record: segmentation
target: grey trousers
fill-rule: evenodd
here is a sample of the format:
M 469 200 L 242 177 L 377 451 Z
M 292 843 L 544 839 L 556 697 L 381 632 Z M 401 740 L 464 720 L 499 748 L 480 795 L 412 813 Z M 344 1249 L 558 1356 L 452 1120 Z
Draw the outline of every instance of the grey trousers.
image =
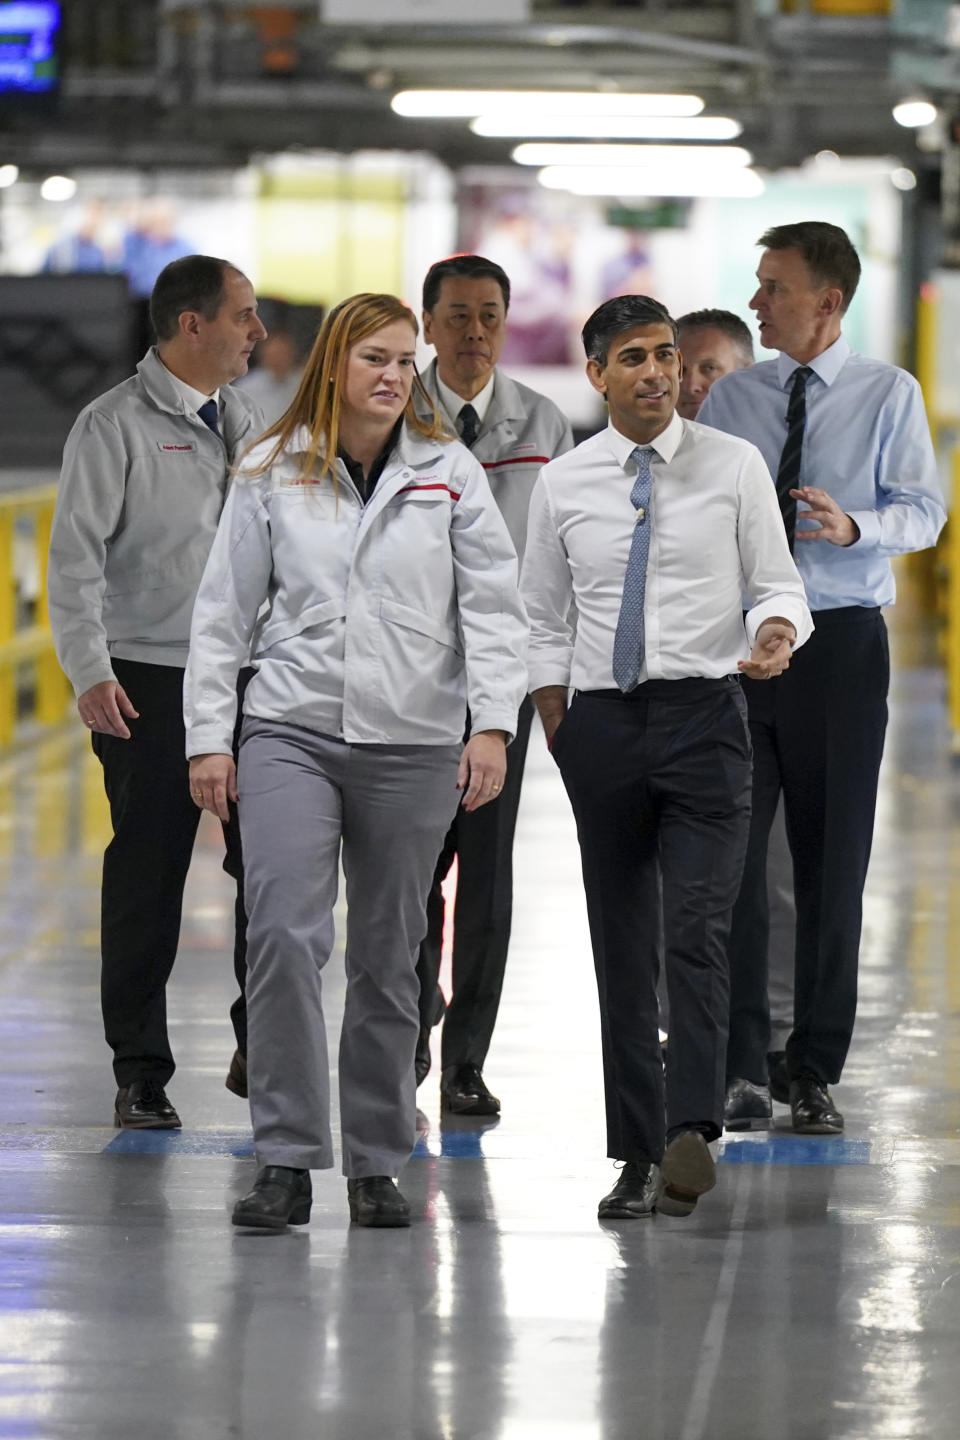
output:
M 419 1025 L 416 956 L 426 928 L 425 904 L 437 855 L 460 798 L 454 782 L 462 747 L 354 745 L 293 725 L 246 718 L 241 737 L 238 789 L 248 920 L 248 1074 L 257 1162 L 300 1168 L 330 1168 L 334 1163 L 330 1123 L 330 1073 L 322 1003 L 321 972 L 332 951 L 341 848 L 348 912 L 345 954 L 347 990 L 338 1057 L 343 1173 L 350 1177 L 398 1174 L 416 1142 L 414 1061 Z

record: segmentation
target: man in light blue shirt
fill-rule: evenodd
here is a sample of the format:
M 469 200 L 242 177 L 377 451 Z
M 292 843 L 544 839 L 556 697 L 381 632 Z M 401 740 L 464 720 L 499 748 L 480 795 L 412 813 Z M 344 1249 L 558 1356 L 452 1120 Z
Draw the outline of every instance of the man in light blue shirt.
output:
M 886 720 L 889 667 L 886 631 L 881 610 L 896 598 L 890 557 L 932 546 L 945 520 L 945 511 L 919 386 L 904 370 L 854 354 L 840 329 L 859 279 L 860 261 L 847 235 L 835 225 L 813 221 L 774 227 L 762 236 L 757 290 L 749 305 L 758 316 L 761 344 L 779 356 L 718 380 L 699 412 L 698 421 L 754 442 L 776 480 L 783 518 L 814 618 L 815 632 L 783 675 L 767 681 L 745 680 L 754 753 L 753 814 L 746 866 L 730 937 L 731 998 L 727 1079 L 765 1086 L 769 1025 L 766 981 L 767 925 L 765 866 L 768 833 L 782 787 L 794 867 L 797 913 L 794 1027 L 786 1049 L 793 1126 L 802 1133 L 841 1133 L 844 1122 L 826 1087 L 840 1078 L 855 1019 L 863 888 L 869 857 Z

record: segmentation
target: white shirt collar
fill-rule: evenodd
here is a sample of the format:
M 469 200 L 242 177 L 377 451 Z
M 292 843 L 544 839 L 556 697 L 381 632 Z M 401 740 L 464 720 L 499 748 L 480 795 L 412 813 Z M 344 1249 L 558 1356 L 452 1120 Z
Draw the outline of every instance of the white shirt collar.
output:
M 652 448 L 667 464 L 671 461 L 679 445 L 683 435 L 683 422 L 675 410 L 668 424 L 645 448 Z M 615 457 L 624 469 L 633 469 L 632 455 L 637 446 L 637 442 L 622 434 L 610 420 L 608 424 L 607 435 Z
M 467 402 L 442 381 L 438 369 L 436 373 L 437 386 L 442 403 L 450 420 L 455 423 L 463 406 L 469 402 L 477 413 L 478 421 L 482 424 L 492 400 L 496 375 L 495 371 L 481 391 L 471 401 Z
M 842 335 L 825 350 L 808 362 L 809 366 L 820 379 L 828 386 L 837 378 L 844 364 L 851 354 L 851 348 Z M 778 352 L 778 379 L 782 388 L 787 388 L 793 373 L 803 364 L 784 352 Z
M 168 373 L 175 389 L 183 403 L 185 411 L 195 414 L 203 404 L 212 399 L 219 405 L 220 392 L 219 388 L 210 395 L 205 394 L 197 390 L 168 370 Z

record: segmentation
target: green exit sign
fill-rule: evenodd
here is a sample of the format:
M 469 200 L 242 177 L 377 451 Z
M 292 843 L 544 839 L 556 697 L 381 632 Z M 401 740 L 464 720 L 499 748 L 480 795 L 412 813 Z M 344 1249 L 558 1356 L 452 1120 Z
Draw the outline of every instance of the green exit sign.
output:
M 685 227 L 690 206 L 689 200 L 669 198 L 638 206 L 615 205 L 606 209 L 606 221 L 609 226 L 641 230 Z

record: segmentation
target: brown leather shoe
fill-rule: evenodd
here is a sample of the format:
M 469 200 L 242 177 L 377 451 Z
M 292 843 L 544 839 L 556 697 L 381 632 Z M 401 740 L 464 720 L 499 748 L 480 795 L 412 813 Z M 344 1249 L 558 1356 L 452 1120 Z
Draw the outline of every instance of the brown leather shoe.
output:
M 248 1099 L 247 1059 L 239 1050 L 235 1050 L 229 1068 L 225 1081 L 225 1087 L 234 1094 L 241 1098 Z
M 156 1081 L 148 1079 L 131 1083 L 118 1089 L 115 1104 L 114 1124 L 116 1128 L 131 1129 L 147 1128 L 166 1129 L 182 1128 L 179 1116 L 167 1098 L 163 1086 Z

